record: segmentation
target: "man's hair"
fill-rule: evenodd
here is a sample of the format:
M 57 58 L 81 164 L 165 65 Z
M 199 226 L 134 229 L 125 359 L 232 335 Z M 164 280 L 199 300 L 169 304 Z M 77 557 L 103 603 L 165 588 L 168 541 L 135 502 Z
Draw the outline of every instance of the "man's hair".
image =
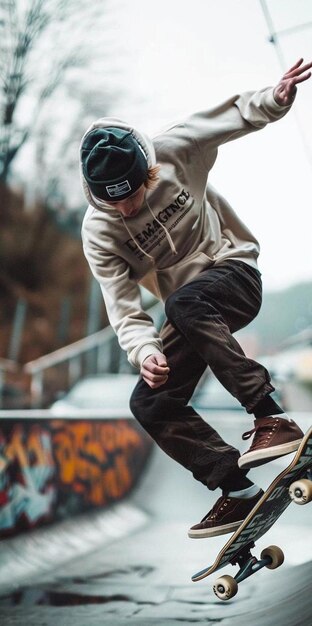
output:
M 156 165 L 154 166 L 149 168 L 147 174 L 147 178 L 144 184 L 147 189 L 152 190 L 156 188 L 158 184 L 159 180 L 159 171 L 161 166 L 160 165 Z

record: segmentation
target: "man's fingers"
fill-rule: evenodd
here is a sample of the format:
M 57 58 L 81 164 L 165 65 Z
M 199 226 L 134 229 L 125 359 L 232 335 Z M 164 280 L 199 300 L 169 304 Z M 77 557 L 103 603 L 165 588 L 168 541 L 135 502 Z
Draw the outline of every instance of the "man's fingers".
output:
M 155 389 L 159 388 L 161 386 L 167 382 L 168 377 L 162 381 L 157 383 L 149 381 L 150 380 L 146 379 L 143 377 L 145 381 L 149 386 L 150 388 Z
M 300 64 L 299 62 L 285 73 L 284 78 L 289 78 L 294 76 L 298 76 L 310 69 L 312 68 L 312 62 L 306 63 L 305 65 L 301 65 L 303 59 L 302 59 Z
M 164 384 L 168 379 L 168 375 L 162 376 L 157 376 L 157 377 L 152 375 L 147 371 L 142 370 L 142 376 L 145 382 L 153 389 L 155 389 Z
M 312 72 L 312 62 L 302 65 L 303 60 L 301 57 L 297 62 L 282 78 L 274 90 L 274 96 L 277 103 L 285 106 L 291 104 L 296 94 L 297 89 L 296 85 L 304 82 L 311 78 Z
M 170 368 L 168 367 L 166 359 L 164 355 L 153 355 L 146 358 L 143 363 L 141 367 L 141 374 L 146 383 L 153 389 L 158 387 L 162 385 L 167 381 L 170 370 Z
M 299 83 L 303 82 L 311 77 L 311 72 L 307 72 L 301 76 L 296 78 L 294 82 L 294 85 Z
M 149 370 L 143 367 L 141 371 L 141 373 L 143 376 L 143 377 L 147 378 L 152 382 L 159 382 L 165 378 L 169 377 L 168 376 L 168 373 L 157 374 L 153 373 Z
M 164 365 L 165 366 L 161 366 L 151 363 L 146 363 L 144 362 L 141 368 L 149 372 L 153 375 L 157 375 L 162 376 L 169 373 L 169 367 Z
M 295 70 L 300 67 L 303 62 L 303 58 L 301 58 L 288 70 L 287 70 L 286 74 L 287 74 Z
M 166 361 L 165 357 L 163 355 L 159 356 L 158 355 L 154 355 L 150 357 L 147 357 L 144 361 L 142 365 L 142 369 L 144 368 L 153 374 L 157 374 L 162 375 L 169 372 L 169 368 Z
M 154 356 L 155 362 L 156 362 L 158 366 L 163 367 L 168 367 L 167 362 L 167 361 L 164 355 L 156 355 Z

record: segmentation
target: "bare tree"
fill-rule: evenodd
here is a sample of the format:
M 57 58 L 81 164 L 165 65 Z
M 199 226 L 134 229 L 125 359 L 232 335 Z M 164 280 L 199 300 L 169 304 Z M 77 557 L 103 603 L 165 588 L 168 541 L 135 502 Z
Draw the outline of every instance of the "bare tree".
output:
M 49 100 L 57 87 L 61 84 L 68 69 L 83 65 L 86 61 L 86 49 L 82 50 L 77 39 L 68 37 L 71 25 L 70 21 L 77 13 L 86 11 L 86 3 L 76 0 L 1 0 L 0 5 L 0 171 L 0 182 L 6 183 L 14 159 L 21 148 L 29 138 L 40 115 L 44 103 Z M 36 49 L 45 42 L 45 34 L 50 42 L 50 49 L 46 50 L 41 59 L 34 61 Z M 20 114 L 26 100 L 32 99 L 32 109 L 30 119 Z M 59 30 L 66 33 L 66 46 L 60 50 L 56 40 Z M 64 28 L 64 24 L 68 23 L 68 33 Z M 103 1 L 100 8 L 103 14 Z
M 42 117 L 37 129 L 35 142 L 34 179 L 32 183 L 32 189 L 35 197 L 40 200 L 52 210 L 60 215 L 58 219 L 66 221 L 75 220 L 74 215 L 77 214 L 77 230 L 80 236 L 80 220 L 81 214 L 85 209 L 85 200 L 79 180 L 79 169 L 78 165 L 80 141 L 87 128 L 95 119 L 108 115 L 117 98 L 121 98 L 122 92 L 116 88 L 110 90 L 109 94 L 104 94 L 102 84 L 90 86 L 82 81 L 80 76 L 78 84 L 70 81 L 68 87 L 74 106 L 68 98 L 67 105 L 69 112 L 63 121 L 62 132 L 57 141 L 53 140 L 56 122 L 53 116 L 53 98 L 46 111 L 46 115 Z M 47 143 L 51 147 L 47 151 Z M 46 124 L 48 118 L 51 124 Z

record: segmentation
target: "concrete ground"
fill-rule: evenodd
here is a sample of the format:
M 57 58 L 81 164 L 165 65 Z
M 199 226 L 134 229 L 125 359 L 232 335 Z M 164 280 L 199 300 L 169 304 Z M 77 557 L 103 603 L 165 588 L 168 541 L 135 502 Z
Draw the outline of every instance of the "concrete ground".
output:
M 285 551 L 285 564 L 277 570 L 264 569 L 240 584 L 237 597 L 225 603 L 218 600 L 212 590 L 214 575 L 196 583 L 191 582 L 191 575 L 214 561 L 227 536 L 193 541 L 186 536 L 188 527 L 202 518 L 219 494 L 210 493 L 184 470 L 156 448 L 148 469 L 139 486 L 128 500 L 106 511 L 85 516 L 2 543 L 0 555 L 0 604 L 1 626 L 91 626 L 106 624 L 114 626 L 138 625 L 212 624 L 218 622 L 225 626 L 249 626 L 310 626 L 312 622 L 311 584 L 312 578 L 311 506 L 299 507 L 292 504 L 275 525 L 257 544 L 254 552 L 257 556 L 266 545 L 277 544 Z M 206 417 L 227 440 L 241 448 L 241 433 L 250 428 L 249 418 L 238 410 L 226 413 L 217 412 Z M 289 456 L 250 472 L 250 476 L 264 488 L 289 463 Z M 292 415 L 305 431 L 312 422 L 309 412 Z M 235 567 L 227 566 L 221 573 L 235 576 Z

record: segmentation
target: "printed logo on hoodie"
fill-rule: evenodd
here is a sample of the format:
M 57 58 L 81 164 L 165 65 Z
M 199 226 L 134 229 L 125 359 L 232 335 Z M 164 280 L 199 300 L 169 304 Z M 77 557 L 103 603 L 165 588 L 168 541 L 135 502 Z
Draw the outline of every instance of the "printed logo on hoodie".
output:
M 133 238 L 128 239 L 124 244 L 141 260 L 144 256 L 141 247 L 147 255 L 166 238 L 166 230 L 169 232 L 173 230 L 191 209 L 194 203 L 194 199 L 187 190 L 182 189 L 173 202 L 156 214 L 154 219 L 146 223 L 145 227 L 139 232 L 133 234 Z M 134 243 L 137 242 L 140 248 Z

